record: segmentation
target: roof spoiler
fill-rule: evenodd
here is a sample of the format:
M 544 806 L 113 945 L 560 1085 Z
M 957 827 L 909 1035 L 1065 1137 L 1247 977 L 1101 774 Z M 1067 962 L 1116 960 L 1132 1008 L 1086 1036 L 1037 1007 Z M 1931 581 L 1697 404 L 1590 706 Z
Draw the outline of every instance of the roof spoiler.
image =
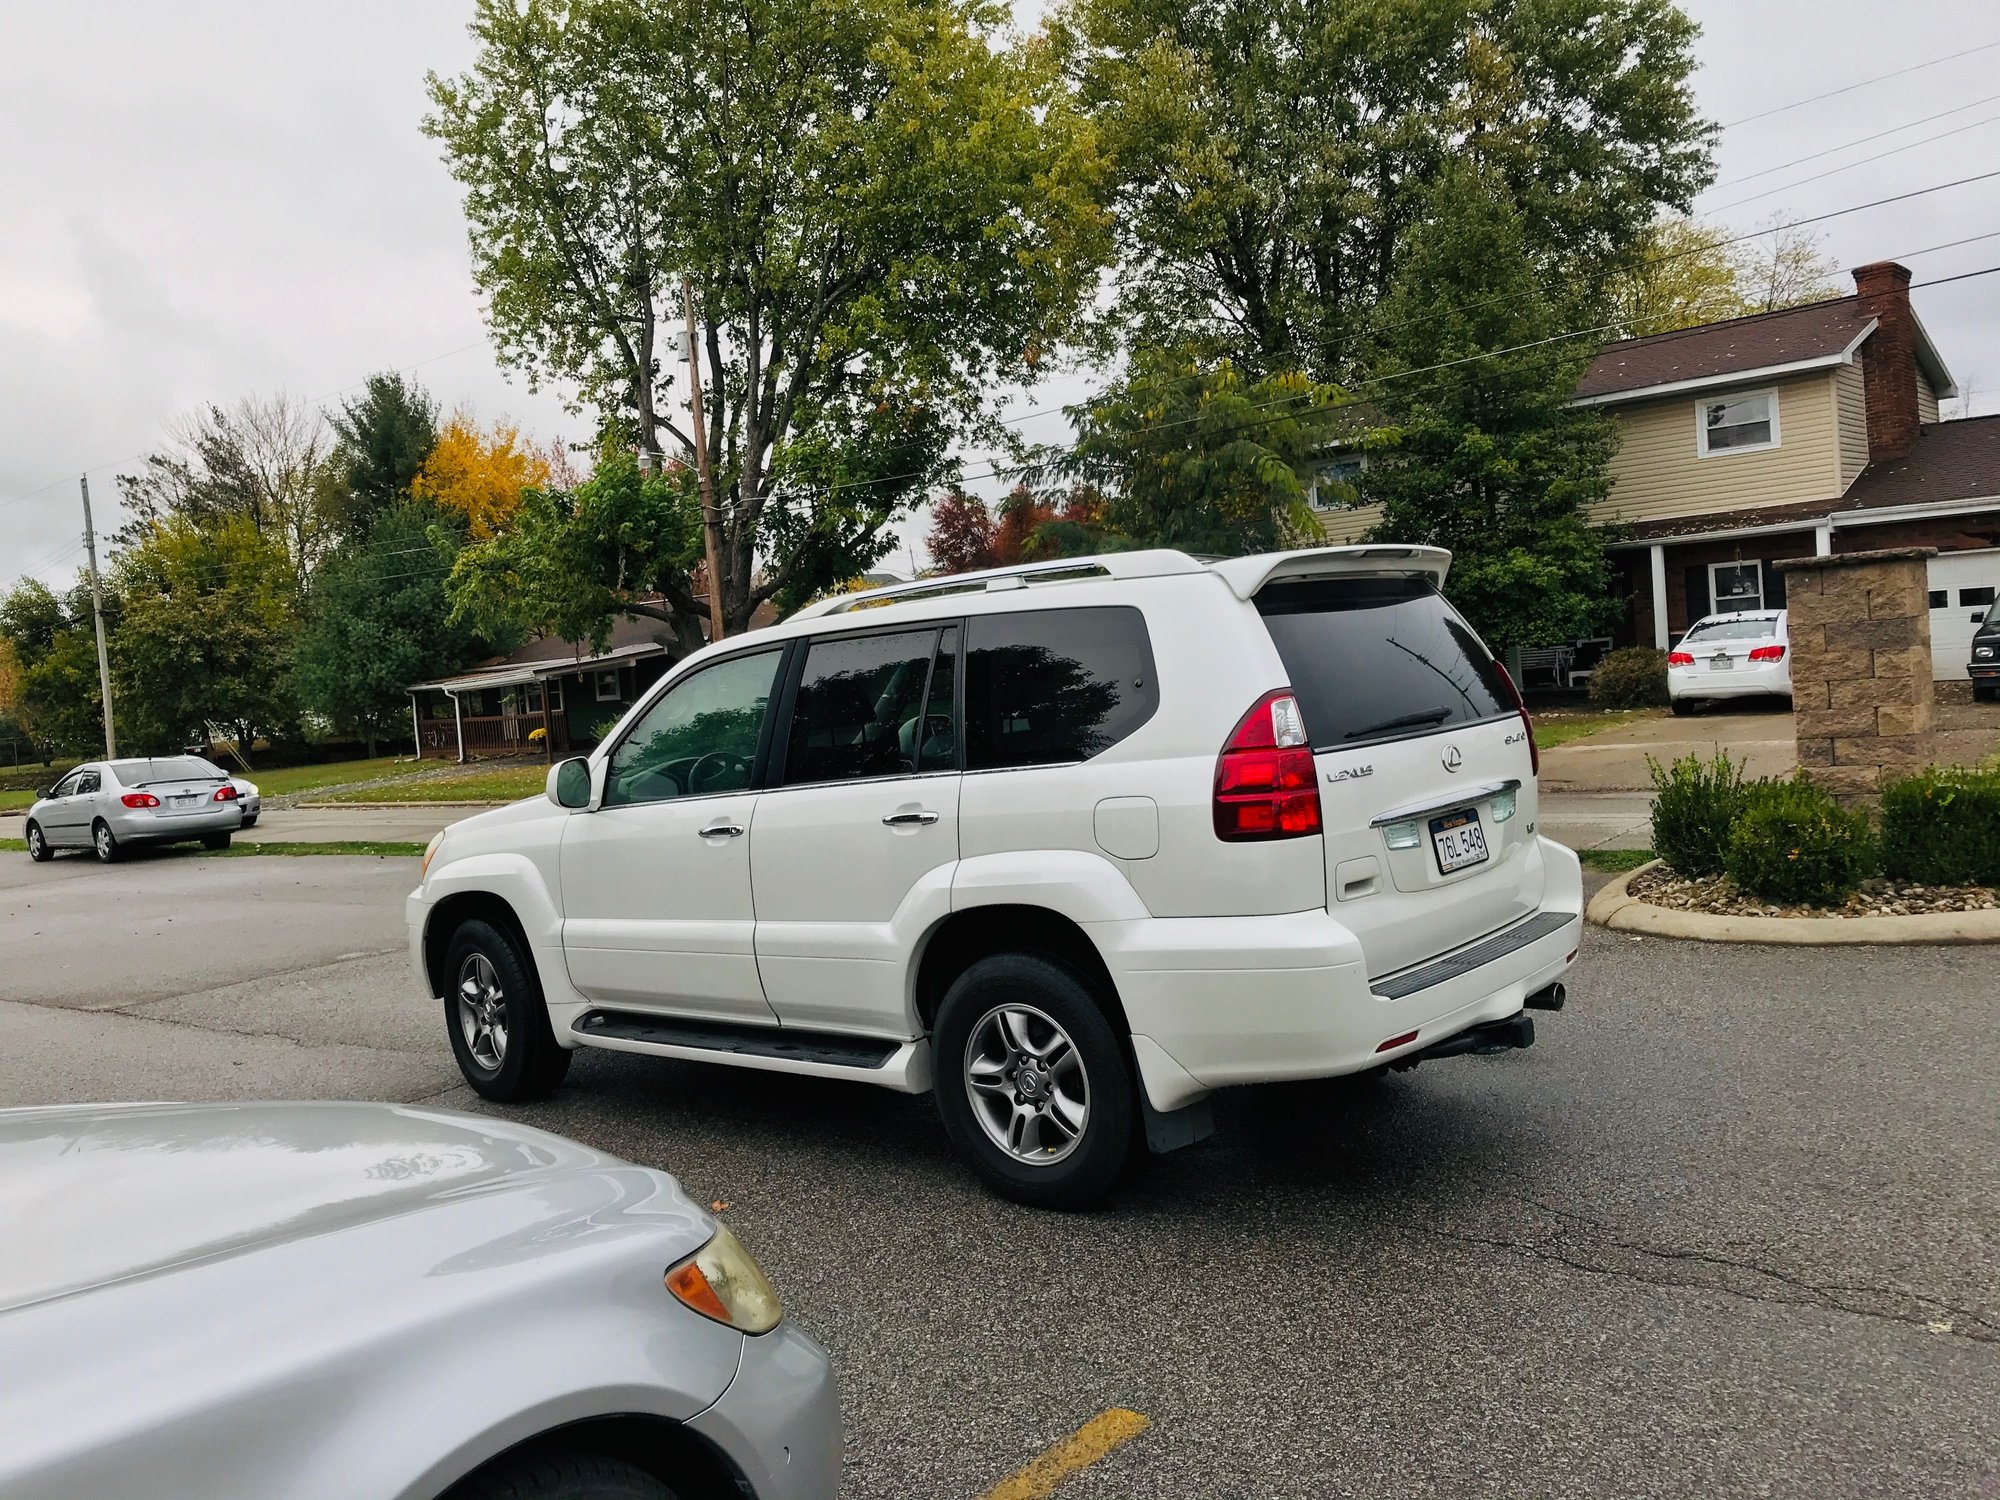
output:
M 1424 546 L 1394 545 L 1361 545 L 1304 549 L 1223 560 L 1209 565 L 1231 588 L 1240 599 L 1249 600 L 1270 583 L 1281 580 L 1388 575 L 1422 576 L 1441 589 L 1449 569 L 1452 554 L 1446 549 Z

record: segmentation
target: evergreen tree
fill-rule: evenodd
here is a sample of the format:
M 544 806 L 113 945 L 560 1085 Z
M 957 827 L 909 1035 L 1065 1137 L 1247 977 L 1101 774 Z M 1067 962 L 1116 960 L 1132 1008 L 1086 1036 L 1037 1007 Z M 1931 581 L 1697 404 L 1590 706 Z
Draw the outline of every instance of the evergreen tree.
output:
M 338 438 L 334 459 L 343 483 L 343 519 L 351 534 L 364 533 L 373 517 L 410 499 L 413 484 L 437 441 L 438 407 L 421 386 L 393 371 L 369 376 L 361 398 L 346 403 L 329 420 Z

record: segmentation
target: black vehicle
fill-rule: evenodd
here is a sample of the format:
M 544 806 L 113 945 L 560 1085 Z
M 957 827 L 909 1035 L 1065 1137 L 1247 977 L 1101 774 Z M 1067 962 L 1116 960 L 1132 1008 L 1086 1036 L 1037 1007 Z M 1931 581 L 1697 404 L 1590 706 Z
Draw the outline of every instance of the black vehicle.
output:
M 1971 642 L 1968 669 L 1974 699 L 1984 701 L 2000 699 L 2000 610 L 1989 610 L 1985 619 L 1980 625 Z

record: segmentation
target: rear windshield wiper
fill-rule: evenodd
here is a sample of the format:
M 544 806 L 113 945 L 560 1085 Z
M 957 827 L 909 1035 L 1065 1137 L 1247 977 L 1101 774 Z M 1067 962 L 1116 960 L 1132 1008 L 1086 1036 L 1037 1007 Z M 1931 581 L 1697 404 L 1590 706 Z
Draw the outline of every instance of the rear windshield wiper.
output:
M 1450 716 L 1453 711 L 1448 705 L 1435 708 L 1411 712 L 1348 732 L 1342 737 L 1349 740 L 1407 727 L 1415 727 L 1435 724 Z

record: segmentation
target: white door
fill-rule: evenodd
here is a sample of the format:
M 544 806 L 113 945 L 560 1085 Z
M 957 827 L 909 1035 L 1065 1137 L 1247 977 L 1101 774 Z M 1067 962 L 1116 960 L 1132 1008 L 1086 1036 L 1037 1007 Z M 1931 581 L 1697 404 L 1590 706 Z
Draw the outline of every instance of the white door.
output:
M 764 720 L 771 707 L 782 650 L 774 647 L 718 661 L 679 680 L 651 705 L 611 749 L 603 806 L 568 819 L 560 855 L 565 957 L 572 982 L 583 995 L 602 1004 L 707 1019 L 772 1022 L 756 969 L 750 870 L 750 831 L 759 795 L 750 789 Z
M 951 624 L 812 640 L 804 658 L 789 725 L 783 725 L 782 768 L 774 746 L 772 787 L 761 794 L 751 851 L 758 963 L 769 1003 L 786 1025 L 909 1036 L 908 960 L 919 935 L 949 912 L 952 873 L 958 857 L 958 744 L 953 711 L 958 629 Z
M 1930 628 L 1934 675 L 1936 680 L 1966 680 L 1972 637 L 1994 603 L 1996 586 L 2000 586 L 2000 548 L 1940 554 L 1927 562 L 1930 597 Z

